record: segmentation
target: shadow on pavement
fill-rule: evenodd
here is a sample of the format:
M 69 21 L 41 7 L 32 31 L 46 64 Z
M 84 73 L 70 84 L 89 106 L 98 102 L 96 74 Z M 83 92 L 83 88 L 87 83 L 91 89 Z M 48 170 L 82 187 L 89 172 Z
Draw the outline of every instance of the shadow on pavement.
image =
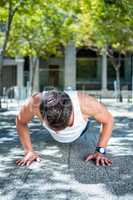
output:
M 94 199 L 101 199 L 114 200 L 123 197 L 128 200 L 129 198 L 124 196 L 126 195 L 132 196 L 133 194 L 133 133 L 131 128 L 133 119 L 122 117 L 116 117 L 115 124 L 112 137 L 109 144 L 108 151 L 108 155 L 113 161 L 113 165 L 110 167 L 98 167 L 92 162 L 84 162 L 83 159 L 85 155 L 94 151 L 99 131 L 99 126 L 93 119 L 90 126 L 90 127 L 82 137 L 76 141 L 70 144 L 61 144 L 53 140 L 46 130 L 42 128 L 38 120 L 36 118 L 30 125 L 31 135 L 34 149 L 40 153 L 42 160 L 40 163 L 35 163 L 28 167 L 17 167 L 15 163 L 15 159 L 22 157 L 23 153 L 16 131 L 15 124 L 15 116 L 11 115 L 5 116 L 0 115 L 0 195 L 2 200 L 10 199 L 11 200 L 22 200 L 26 199 L 30 200 L 48 199 L 54 200 L 55 199 L 87 200 Z

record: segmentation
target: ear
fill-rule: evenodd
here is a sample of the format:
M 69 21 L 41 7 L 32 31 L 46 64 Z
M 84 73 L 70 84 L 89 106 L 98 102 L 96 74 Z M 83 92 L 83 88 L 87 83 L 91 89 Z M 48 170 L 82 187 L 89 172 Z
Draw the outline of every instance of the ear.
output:
M 73 110 L 72 110 L 69 120 L 68 125 L 69 127 L 73 126 L 74 120 L 74 114 Z

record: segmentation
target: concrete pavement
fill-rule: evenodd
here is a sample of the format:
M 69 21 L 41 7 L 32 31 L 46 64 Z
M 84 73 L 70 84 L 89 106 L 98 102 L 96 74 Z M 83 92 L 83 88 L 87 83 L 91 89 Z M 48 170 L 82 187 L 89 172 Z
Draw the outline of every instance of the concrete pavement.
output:
M 111 140 L 110 140 L 108 148 L 108 155 L 113 161 L 113 165 L 110 167 L 98 167 L 92 162 L 84 162 L 84 156 L 94 151 L 98 135 L 99 135 L 99 125 L 92 119 L 90 126 L 84 135 L 76 141 L 70 144 L 62 144 L 54 141 L 47 131 L 41 126 L 39 120 L 35 119 L 30 123 L 29 127 L 31 131 L 31 136 L 34 148 L 40 155 L 42 159 L 40 163 L 34 163 L 28 167 L 20 167 L 16 166 L 15 161 L 18 158 L 22 158 L 23 154 L 23 150 L 19 141 L 15 126 L 15 116 L 16 110 L 0 113 L 0 200 L 69 200 L 133 200 L 133 129 L 133 105 L 125 103 L 118 104 L 107 101 L 105 103 L 115 117 L 115 124 Z

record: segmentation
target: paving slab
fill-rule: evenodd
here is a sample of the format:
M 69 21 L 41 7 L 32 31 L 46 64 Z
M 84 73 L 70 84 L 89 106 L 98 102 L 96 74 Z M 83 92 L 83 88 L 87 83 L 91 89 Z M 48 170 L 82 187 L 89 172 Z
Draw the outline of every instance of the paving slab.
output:
M 110 167 L 97 167 L 92 161 L 88 162 L 84 162 L 84 156 L 94 151 L 98 136 L 99 136 L 99 124 L 92 120 L 89 127 L 86 131 L 84 135 L 74 142 L 70 144 L 62 144 L 54 141 L 47 131 L 41 126 L 39 121 L 35 119 L 30 123 L 29 127 L 31 131 L 31 136 L 34 148 L 41 156 L 41 162 L 37 163 L 37 161 L 28 167 L 17 167 L 14 160 L 23 156 L 23 151 L 17 135 L 15 124 L 15 112 L 6 112 L 0 113 L 0 200 L 46 200 L 44 199 L 57 200 L 133 200 L 133 128 L 133 112 L 132 105 L 122 104 L 115 104 L 107 103 L 107 105 L 115 117 L 115 124 L 111 140 L 110 140 L 108 148 L 108 155 L 113 161 L 113 165 Z

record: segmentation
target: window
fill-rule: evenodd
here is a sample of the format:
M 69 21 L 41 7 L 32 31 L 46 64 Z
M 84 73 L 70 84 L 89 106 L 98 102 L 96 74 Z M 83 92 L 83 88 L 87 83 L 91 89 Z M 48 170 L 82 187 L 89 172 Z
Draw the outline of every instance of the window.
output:
M 77 78 L 78 80 L 82 80 L 86 81 L 89 80 L 96 79 L 97 73 L 97 60 L 94 58 L 80 58 L 78 59 L 77 60 Z

